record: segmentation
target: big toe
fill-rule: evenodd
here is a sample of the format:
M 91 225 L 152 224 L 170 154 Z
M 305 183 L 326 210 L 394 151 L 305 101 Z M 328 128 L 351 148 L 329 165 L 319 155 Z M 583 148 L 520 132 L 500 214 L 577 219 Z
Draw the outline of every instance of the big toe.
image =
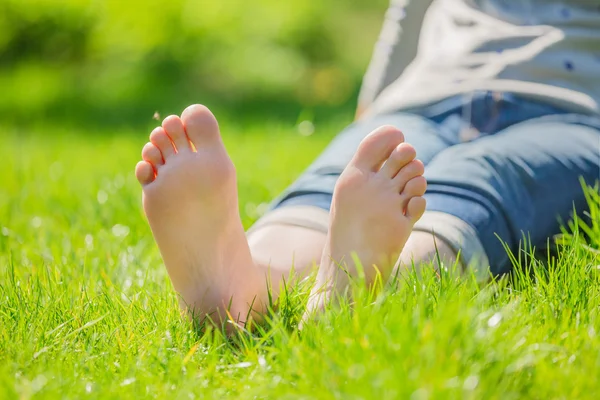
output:
M 215 117 L 209 109 L 202 105 L 196 104 L 188 107 L 182 113 L 181 118 L 185 127 L 187 135 L 196 149 L 205 145 L 220 143 L 220 135 L 218 123 Z
M 400 130 L 392 126 L 382 126 L 372 132 L 366 137 L 362 141 L 359 146 L 351 163 L 359 168 L 376 172 L 380 169 L 382 164 L 388 159 L 395 148 L 404 141 L 404 136 Z

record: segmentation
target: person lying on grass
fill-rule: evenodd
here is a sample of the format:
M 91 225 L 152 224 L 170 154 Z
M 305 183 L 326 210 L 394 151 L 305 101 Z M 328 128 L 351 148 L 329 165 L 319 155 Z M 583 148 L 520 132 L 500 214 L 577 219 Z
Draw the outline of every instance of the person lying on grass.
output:
M 395 269 L 444 262 L 496 275 L 512 269 L 504 245 L 517 252 L 524 234 L 534 246 L 543 246 L 575 209 L 583 213 L 587 207 L 579 178 L 591 186 L 600 176 L 600 2 L 587 0 L 556 1 L 552 0 L 417 0 L 392 2 L 362 86 L 357 121 L 344 130 L 298 180 L 273 202 L 271 210 L 245 234 L 240 220 L 235 169 L 222 142 L 216 118 L 205 106 L 191 105 L 179 116 L 169 116 L 150 135 L 150 143 L 145 145 L 135 173 L 143 188 L 143 205 L 155 239 L 183 308 L 200 318 L 210 315 L 217 324 L 231 317 L 241 323 L 267 310 L 270 287 L 276 299 L 281 282 L 292 272 L 299 278 L 309 275 L 315 262 L 320 266 L 308 311 L 319 309 L 330 295 L 342 292 L 357 272 L 351 255 L 355 253 L 365 269 L 367 283 L 372 281 L 378 270 L 385 280 Z

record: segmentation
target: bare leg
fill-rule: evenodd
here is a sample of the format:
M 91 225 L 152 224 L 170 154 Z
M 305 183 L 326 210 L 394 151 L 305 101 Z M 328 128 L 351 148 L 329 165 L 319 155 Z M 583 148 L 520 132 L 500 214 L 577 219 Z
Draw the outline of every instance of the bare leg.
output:
M 430 233 L 419 231 L 413 231 L 410 236 L 400 256 L 398 266 L 401 271 L 412 268 L 413 264 L 417 270 L 424 264 L 431 264 L 438 269 L 440 268 L 439 261 L 446 266 L 454 265 L 457 258 L 455 251 L 444 241 Z
M 278 286 L 282 279 L 288 277 L 293 268 L 295 278 L 301 279 L 311 273 L 315 267 L 319 266 L 328 235 L 320 230 L 297 226 L 276 223 L 264 226 L 250 233 L 248 239 L 255 264 L 264 270 L 268 270 L 272 279 L 271 283 L 274 297 L 277 297 Z M 398 264 L 399 272 L 408 271 L 414 267 L 417 271 L 422 267 L 432 265 L 436 268 L 440 268 L 438 260 L 447 266 L 454 265 L 457 257 L 455 251 L 441 239 L 428 232 L 412 231 L 400 255 Z M 291 217 L 298 216 L 291 207 L 289 213 Z
M 272 279 L 276 275 L 285 279 L 292 269 L 300 277 L 306 276 L 314 266 L 320 262 L 321 257 L 326 237 L 325 233 L 308 228 L 281 224 L 274 224 L 264 226 L 248 234 L 248 241 L 255 264 L 266 270 L 270 271 Z
M 320 261 L 326 237 L 326 223 L 328 219 L 328 212 L 316 207 L 299 206 L 282 208 L 267 216 L 248 232 L 248 242 L 254 263 L 270 280 L 270 288 L 275 299 L 278 295 L 282 280 L 292 278 L 301 279 L 310 274 Z M 321 229 L 308 226 L 294 225 L 288 222 L 300 219 L 304 223 L 306 214 L 312 214 L 312 219 L 321 219 Z

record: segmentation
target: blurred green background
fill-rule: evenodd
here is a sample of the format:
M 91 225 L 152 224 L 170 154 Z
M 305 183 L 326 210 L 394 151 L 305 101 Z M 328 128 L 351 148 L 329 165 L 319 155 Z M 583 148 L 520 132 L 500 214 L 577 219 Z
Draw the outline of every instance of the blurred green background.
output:
M 229 120 L 267 120 L 292 121 L 352 115 L 360 83 L 383 19 L 388 0 L 210 0 L 0 0 L 0 118 L 3 124 L 89 126 L 89 131 L 107 132 L 106 127 L 134 128 L 147 127 L 156 111 L 162 116 L 179 112 L 189 103 L 202 102 Z

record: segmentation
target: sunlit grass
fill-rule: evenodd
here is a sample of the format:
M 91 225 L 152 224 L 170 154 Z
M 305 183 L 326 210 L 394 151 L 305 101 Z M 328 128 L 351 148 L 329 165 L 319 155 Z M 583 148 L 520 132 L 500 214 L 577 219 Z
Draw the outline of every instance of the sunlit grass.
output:
M 0 398 L 137 398 L 141 397 L 174 398 L 271 398 L 297 396 L 305 398 L 499 398 L 594 398 L 600 387 L 595 373 L 600 366 L 600 287 L 599 283 L 600 203 L 597 193 L 590 191 L 592 224 L 574 224 L 575 234 L 565 236 L 556 254 L 546 264 L 518 254 L 513 257 L 521 274 L 483 285 L 470 275 L 459 277 L 449 271 L 426 270 L 420 278 L 413 274 L 374 292 L 355 281 L 351 303 L 344 301 L 298 331 L 297 324 L 307 293 L 307 285 L 289 285 L 276 313 L 253 333 L 240 332 L 228 341 L 215 331 L 197 332 L 190 322 L 180 317 L 176 300 L 140 208 L 140 192 L 132 172 L 147 132 L 88 137 L 84 132 L 37 132 L 33 134 L 4 129 L 0 157 L 3 162 L 0 185 Z M 242 213 L 246 228 L 257 218 L 266 203 L 290 182 L 318 154 L 339 126 L 327 128 L 305 138 L 290 127 L 234 127 L 224 122 L 225 140 L 238 169 Z

